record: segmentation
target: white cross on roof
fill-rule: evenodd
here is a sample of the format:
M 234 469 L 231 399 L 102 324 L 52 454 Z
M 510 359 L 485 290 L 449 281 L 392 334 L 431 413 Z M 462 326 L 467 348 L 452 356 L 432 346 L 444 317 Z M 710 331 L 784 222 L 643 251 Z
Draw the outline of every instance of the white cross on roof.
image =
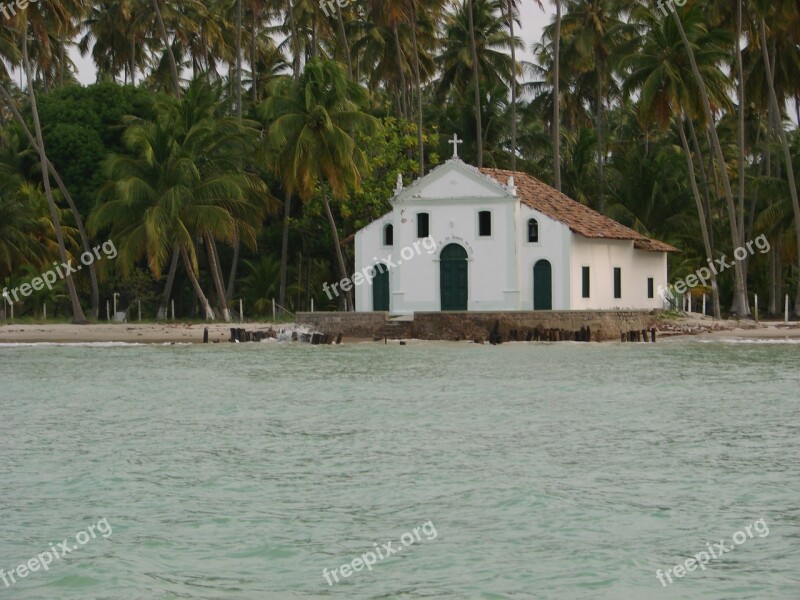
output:
M 457 133 L 453 133 L 453 139 L 449 140 L 448 144 L 449 143 L 452 144 L 454 148 L 454 151 L 453 158 L 459 158 L 458 149 L 458 145 L 464 143 L 463 140 L 459 140 Z

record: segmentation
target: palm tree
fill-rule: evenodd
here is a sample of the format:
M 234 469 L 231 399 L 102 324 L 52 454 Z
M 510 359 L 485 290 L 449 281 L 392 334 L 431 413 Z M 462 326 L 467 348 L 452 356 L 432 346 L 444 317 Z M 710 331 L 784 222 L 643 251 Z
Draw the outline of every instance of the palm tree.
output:
M 684 122 L 701 110 L 699 95 L 682 41 L 675 24 L 670 20 L 665 20 L 647 10 L 635 11 L 633 17 L 641 26 L 642 36 L 634 38 L 619 49 L 625 56 L 619 66 L 628 73 L 622 90 L 628 95 L 635 89 L 639 92 L 638 115 L 642 124 L 655 123 L 664 131 L 673 121 L 678 132 L 686 159 L 692 191 L 695 201 L 706 257 L 709 262 L 713 261 L 714 255 L 708 228 L 708 223 L 695 174 L 694 159 L 686 137 Z M 710 88 L 716 92 L 715 99 L 724 106 L 727 79 L 716 65 L 726 57 L 727 50 L 715 33 L 707 35 L 698 14 L 694 14 L 691 20 L 687 18 L 686 27 L 702 57 L 702 76 Z M 720 318 L 719 296 L 716 275 L 712 273 L 712 299 L 715 318 Z M 702 155 L 698 159 L 702 165 Z
M 330 206 L 329 187 L 335 199 L 343 199 L 349 191 L 358 187 L 367 168 L 367 159 L 354 136 L 360 133 L 373 133 L 378 127 L 378 121 L 360 110 L 367 95 L 363 88 L 348 81 L 346 75 L 335 62 L 314 59 L 308 63 L 299 81 L 286 79 L 276 82 L 271 95 L 261 109 L 261 114 L 269 125 L 269 140 L 274 148 L 275 158 L 274 167 L 288 194 L 296 194 L 307 201 L 318 191 L 321 195 L 325 211 L 331 230 L 336 260 L 342 279 L 348 278 L 337 226 Z M 353 309 L 352 294 L 346 296 L 348 310 Z
M 554 186 L 557 190 L 561 192 L 561 172 L 560 149 L 561 124 L 560 109 L 560 80 L 561 76 L 560 65 L 560 44 L 562 20 L 561 0 L 554 0 L 556 8 L 555 33 L 553 43 L 554 48 L 553 52 L 554 56 L 553 91 L 553 155 Z
M 29 28 L 35 32 L 43 30 L 45 21 L 50 19 L 50 15 L 54 15 L 53 23 L 57 33 L 70 28 L 70 17 L 63 14 L 64 6 L 47 0 L 43 0 L 37 5 L 33 5 L 17 15 L 20 29 L 20 43 L 23 69 L 26 75 L 28 92 L 38 154 L 41 168 L 43 185 L 48 204 L 61 258 L 64 263 L 70 263 L 64 240 L 59 211 L 54 200 L 50 184 L 49 162 L 44 144 L 34 88 L 34 77 L 28 50 L 28 34 Z M 65 277 L 72 308 L 73 323 L 80 324 L 87 323 L 76 289 L 73 277 L 70 273 Z
M 718 171 L 722 183 L 729 214 L 729 223 L 733 247 L 737 248 L 741 242 L 741 235 L 738 224 L 736 207 L 734 203 L 731 186 L 723 150 L 718 135 L 709 97 L 708 87 L 698 65 L 694 46 L 687 36 L 678 10 L 673 10 L 672 14 L 675 21 L 683 44 L 690 61 L 691 68 L 700 96 L 705 117 L 707 122 L 713 150 L 716 156 Z M 732 315 L 744 317 L 751 315 L 745 292 L 743 269 L 740 261 L 734 261 L 734 294 L 731 310 Z
M 777 130 L 781 148 L 783 152 L 794 216 L 798 266 L 800 269 L 800 204 L 792 159 L 791 151 L 786 133 L 781 122 Z M 764 62 L 764 69 L 766 76 L 769 90 L 770 108 L 775 115 L 782 115 L 781 106 L 785 106 L 785 98 L 783 103 L 779 102 L 776 89 L 770 55 L 767 43 L 767 31 L 765 19 L 762 12 L 759 18 L 759 35 L 761 51 Z M 794 315 L 800 315 L 800 284 L 798 284 L 795 298 Z M 797 10 L 795 6 L 795 22 L 797 22 Z M 777 56 L 773 59 L 777 61 Z
M 90 224 L 94 231 L 108 226 L 119 243 L 119 263 L 129 271 L 139 258 L 146 258 L 153 275 L 159 277 L 170 255 L 180 257 L 207 318 L 213 318 L 213 311 L 198 279 L 199 271 L 195 239 L 201 239 L 207 250 L 209 267 L 223 318 L 227 321 L 230 317 L 216 250 L 216 239 L 230 244 L 238 236 L 249 247 L 255 247 L 256 227 L 263 217 L 267 193 L 262 183 L 242 169 L 245 155 L 251 154 L 256 135 L 253 123 L 232 118 L 218 120 L 211 118 L 219 107 L 219 90 L 212 93 L 196 79 L 190 86 L 183 101 L 179 105 L 165 104 L 156 122 L 134 121 L 125 132 L 125 143 L 133 155 L 111 155 L 106 166 L 109 183 L 102 189 L 101 196 L 104 200 L 91 215 Z M 257 197 L 261 197 L 261 205 L 253 200 Z
M 606 95 L 606 89 L 610 82 L 608 70 L 610 56 L 615 52 L 616 48 L 629 34 L 624 24 L 619 18 L 619 8 L 616 2 L 608 0 L 568 0 L 567 10 L 561 22 L 561 33 L 568 38 L 583 61 L 585 70 L 592 70 L 595 78 L 595 123 L 597 142 L 598 179 L 599 187 L 598 210 L 603 213 L 605 205 L 604 191 L 605 185 L 604 171 L 605 149 L 603 138 L 603 111 Z
M 466 90 L 473 89 L 472 111 L 482 112 L 481 89 L 485 93 L 502 85 L 508 91 L 507 84 L 515 79 L 511 57 L 505 51 L 513 43 L 519 48 L 525 47 L 520 40 L 512 40 L 502 19 L 498 18 L 503 4 L 498 0 L 465 0 L 464 5 L 457 5 L 456 12 L 446 16 L 444 50 L 435 58 L 441 73 L 437 88 L 437 99 L 441 101 L 451 94 L 460 101 Z M 484 137 L 484 125 L 480 115 L 475 115 L 475 128 L 476 160 L 479 165 L 483 163 Z M 475 38 L 474 49 L 471 43 L 469 53 L 463 50 L 463 39 L 471 39 L 474 32 Z M 479 96 L 475 97 L 476 90 Z
M 476 38 L 474 20 L 474 0 L 468 0 L 468 7 L 469 33 L 472 68 L 474 105 L 476 124 L 477 158 L 477 164 L 478 168 L 482 168 L 483 164 L 483 142 L 481 112 L 481 97 Z

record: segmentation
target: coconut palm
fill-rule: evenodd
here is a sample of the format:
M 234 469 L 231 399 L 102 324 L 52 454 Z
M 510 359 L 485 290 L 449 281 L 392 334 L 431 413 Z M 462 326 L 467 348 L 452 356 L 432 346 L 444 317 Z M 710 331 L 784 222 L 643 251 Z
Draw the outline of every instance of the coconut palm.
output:
M 374 133 L 378 126 L 378 120 L 362 111 L 361 107 L 366 99 L 365 90 L 349 81 L 340 66 L 336 62 L 316 60 L 308 62 L 304 72 L 298 82 L 287 79 L 276 82 L 271 95 L 261 109 L 262 116 L 269 124 L 269 140 L 274 148 L 276 173 L 281 177 L 283 185 L 289 194 L 296 194 L 307 201 L 317 192 L 321 194 L 334 245 L 334 251 L 341 278 L 348 277 L 337 227 L 330 204 L 329 188 L 335 199 L 342 200 L 350 190 L 358 187 L 367 168 L 367 160 L 355 137 L 359 132 Z M 352 295 L 347 293 L 348 309 L 353 309 Z

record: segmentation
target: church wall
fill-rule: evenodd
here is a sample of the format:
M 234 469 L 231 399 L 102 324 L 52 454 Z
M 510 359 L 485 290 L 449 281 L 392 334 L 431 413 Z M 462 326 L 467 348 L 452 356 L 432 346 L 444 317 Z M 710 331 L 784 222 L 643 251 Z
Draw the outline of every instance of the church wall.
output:
M 571 232 L 567 226 L 544 215 L 522 204 L 520 210 L 519 227 L 517 232 L 518 256 L 518 274 L 520 297 L 519 310 L 533 310 L 533 272 L 535 264 L 540 260 L 545 259 L 551 263 L 552 275 L 552 294 L 553 310 L 570 310 L 570 280 L 568 272 L 570 261 L 570 242 Z M 528 243 L 528 220 L 535 217 L 539 225 L 539 242 L 535 243 Z
M 570 274 L 571 284 L 571 305 L 574 310 L 639 309 L 655 309 L 663 307 L 657 291 L 659 285 L 663 285 L 666 280 L 666 253 L 644 251 L 635 249 L 632 240 L 589 239 L 577 234 L 572 234 L 572 253 Z M 590 299 L 583 298 L 582 269 L 585 265 L 590 268 Z M 614 298 L 614 267 L 621 268 L 622 298 Z M 648 298 L 647 280 L 650 276 L 654 279 L 654 298 Z

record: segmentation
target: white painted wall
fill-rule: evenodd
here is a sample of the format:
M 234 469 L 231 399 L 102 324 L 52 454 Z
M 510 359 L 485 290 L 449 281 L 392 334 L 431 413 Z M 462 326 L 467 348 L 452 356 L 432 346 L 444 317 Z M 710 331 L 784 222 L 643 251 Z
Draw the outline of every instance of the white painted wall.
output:
M 571 281 L 569 276 L 571 232 L 567 226 L 544 215 L 520 203 L 520 216 L 517 238 L 519 261 L 518 265 L 520 286 L 520 310 L 533 310 L 533 272 L 535 264 L 540 260 L 545 259 L 551 263 L 552 275 L 552 288 L 553 310 L 570 310 L 570 285 Z M 530 218 L 535 218 L 539 225 L 539 243 L 528 243 L 527 225 Z
M 571 305 L 574 310 L 591 309 L 653 309 L 662 307 L 662 303 L 658 293 L 658 285 L 665 285 L 667 277 L 667 262 L 666 253 L 658 252 L 649 252 L 635 249 L 633 241 L 627 240 L 589 239 L 573 232 L 572 237 L 571 278 Z M 582 297 L 582 266 L 590 266 L 590 298 L 586 299 Z M 614 298 L 614 267 L 621 267 L 622 298 Z M 648 298 L 647 278 L 654 278 L 654 298 Z

